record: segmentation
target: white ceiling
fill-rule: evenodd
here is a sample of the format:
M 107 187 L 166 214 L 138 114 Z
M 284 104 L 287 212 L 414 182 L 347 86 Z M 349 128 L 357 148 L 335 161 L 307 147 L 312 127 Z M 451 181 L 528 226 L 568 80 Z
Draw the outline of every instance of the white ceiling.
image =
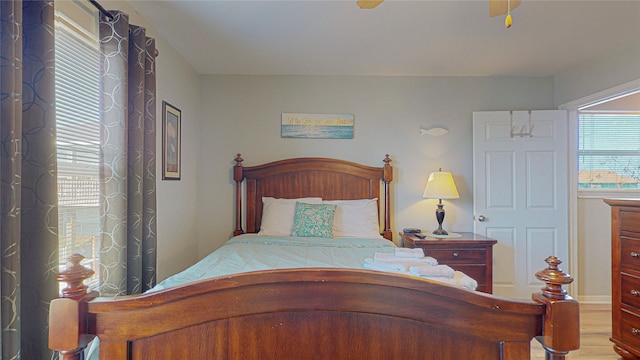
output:
M 488 0 L 386 0 L 374 10 L 358 9 L 355 0 L 257 0 L 199 0 L 128 0 L 129 4 L 147 20 L 170 45 L 174 48 L 201 74 L 387 75 L 416 76 L 554 76 L 585 61 L 596 59 L 625 46 L 640 46 L 640 0 L 625 1 L 617 0 L 522 0 L 522 4 L 512 11 L 513 25 L 509 30 L 504 27 L 504 17 L 489 18 Z

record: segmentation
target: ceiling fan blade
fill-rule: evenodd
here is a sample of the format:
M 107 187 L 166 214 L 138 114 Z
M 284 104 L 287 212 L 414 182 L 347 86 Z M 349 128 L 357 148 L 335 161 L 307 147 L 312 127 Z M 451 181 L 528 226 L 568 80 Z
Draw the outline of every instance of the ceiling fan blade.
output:
M 508 0 L 489 0 L 490 17 L 493 17 L 505 14 L 507 14 L 508 10 Z M 511 0 L 511 10 L 515 9 L 515 8 L 521 4 L 521 0 Z
M 372 9 L 379 5 L 379 4 L 383 2 L 383 0 L 357 0 L 357 5 L 362 9 Z

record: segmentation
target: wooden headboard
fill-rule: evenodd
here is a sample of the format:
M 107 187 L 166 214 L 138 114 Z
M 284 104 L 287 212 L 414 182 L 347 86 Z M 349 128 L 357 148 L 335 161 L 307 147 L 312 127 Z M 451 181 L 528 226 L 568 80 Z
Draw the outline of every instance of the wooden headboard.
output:
M 260 229 L 262 213 L 262 197 L 289 198 L 314 197 L 321 197 L 325 200 L 350 200 L 379 198 L 378 207 L 382 206 L 382 219 L 383 229 L 381 233 L 388 240 L 392 240 L 392 232 L 390 228 L 390 194 L 389 187 L 392 177 L 391 160 L 387 154 L 383 161 L 384 165 L 380 167 L 373 167 L 339 159 L 323 158 L 295 158 L 276 161 L 260 165 L 248 167 L 243 166 L 243 158 L 237 153 L 234 169 L 234 179 L 236 183 L 236 222 L 234 235 L 239 235 L 245 233 L 257 233 Z M 242 227 L 242 201 L 243 181 L 245 182 L 246 202 L 246 232 Z

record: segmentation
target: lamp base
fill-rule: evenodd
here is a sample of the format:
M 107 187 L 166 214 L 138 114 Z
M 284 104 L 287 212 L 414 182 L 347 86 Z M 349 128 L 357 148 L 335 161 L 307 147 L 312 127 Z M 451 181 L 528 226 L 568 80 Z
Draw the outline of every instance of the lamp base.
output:
M 432 234 L 437 235 L 448 235 L 448 232 L 441 228 L 437 229 L 432 232 Z
M 438 224 L 438 228 L 432 232 L 432 234 L 437 235 L 448 235 L 448 232 L 443 229 L 442 226 L 443 221 L 445 216 L 445 212 L 443 208 L 442 200 L 440 199 L 438 204 L 437 205 L 436 216 Z

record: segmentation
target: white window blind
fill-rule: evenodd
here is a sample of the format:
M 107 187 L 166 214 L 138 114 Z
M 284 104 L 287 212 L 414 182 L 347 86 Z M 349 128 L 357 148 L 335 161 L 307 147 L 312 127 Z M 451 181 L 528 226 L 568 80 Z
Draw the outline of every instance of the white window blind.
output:
M 579 189 L 640 189 L 640 115 L 636 112 L 611 112 L 579 111 Z
M 55 46 L 55 75 L 58 183 L 59 227 L 59 243 L 60 265 L 63 269 L 72 253 L 79 253 L 85 256 L 84 265 L 96 270 L 98 262 L 97 254 L 99 239 L 99 146 L 100 142 L 99 123 L 99 56 L 97 36 L 85 32 L 62 14 L 58 14 L 56 23 Z M 95 276 L 87 285 L 94 286 L 98 284 Z

